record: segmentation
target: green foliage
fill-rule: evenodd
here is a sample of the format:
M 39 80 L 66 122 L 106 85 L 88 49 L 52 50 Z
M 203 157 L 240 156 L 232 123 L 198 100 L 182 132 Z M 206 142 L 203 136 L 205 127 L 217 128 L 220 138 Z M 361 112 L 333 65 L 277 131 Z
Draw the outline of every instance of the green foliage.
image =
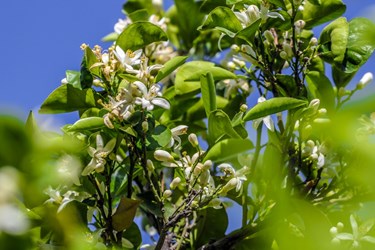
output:
M 374 98 L 351 100 L 354 94 L 367 86 L 373 77 L 371 73 L 366 73 L 352 90 L 347 89 L 352 78 L 369 58 L 375 47 L 374 24 L 365 18 L 355 18 L 349 22 L 342 16 L 346 7 L 342 0 L 270 1 L 250 0 L 175 0 L 174 5 L 165 13 L 158 1 L 144 0 L 129 0 L 122 6 L 127 17 L 115 24 L 115 31 L 104 39 L 113 42 L 108 48 L 82 46 L 83 54 L 80 71 L 67 71 L 61 85 L 48 96 L 41 106 L 40 113 L 61 113 L 77 111 L 79 117 L 74 123 L 63 126 L 60 134 L 41 130 L 31 112 L 25 124 L 8 116 L 1 116 L 0 123 L 0 213 L 0 245 L 7 248 L 122 249 L 140 249 L 148 239 L 143 237 L 140 230 L 147 231 L 155 242 L 154 249 L 336 249 L 371 248 L 375 241 L 373 208 L 375 189 L 373 178 L 375 173 L 374 144 L 375 125 Z M 313 28 L 327 22 L 320 35 L 315 36 Z M 240 213 L 228 214 L 228 207 L 235 203 Z M 241 226 L 228 228 L 231 219 L 241 221 Z M 142 224 L 136 225 L 135 217 L 141 217 Z M 333 82 L 327 74 L 331 70 Z

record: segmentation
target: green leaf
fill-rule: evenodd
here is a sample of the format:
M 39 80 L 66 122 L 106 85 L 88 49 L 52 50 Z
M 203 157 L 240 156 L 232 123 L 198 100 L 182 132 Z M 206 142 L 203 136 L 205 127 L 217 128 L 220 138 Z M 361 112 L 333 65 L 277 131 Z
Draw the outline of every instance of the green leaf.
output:
M 249 26 L 243 29 L 236 34 L 235 38 L 237 38 L 241 39 L 245 41 L 249 44 L 253 44 L 253 43 L 256 33 L 258 30 L 262 20 L 260 19 L 259 19 L 253 23 Z
M 154 42 L 165 41 L 169 40 L 164 31 L 158 26 L 151 23 L 142 21 L 142 22 L 133 23 L 128 26 L 119 36 L 116 41 L 116 43 L 119 47 L 125 51 L 130 50 L 134 51 L 138 49 L 143 48 L 148 45 Z
M 39 111 L 41 113 L 63 113 L 86 109 L 91 108 L 96 106 L 96 102 L 94 92 L 94 90 L 90 89 L 81 90 L 76 88 L 69 84 L 65 84 L 60 86 L 51 93 L 43 103 Z
M 203 24 L 197 29 L 201 30 L 214 29 L 217 27 L 221 27 L 226 29 L 232 32 L 236 33 L 242 30 L 242 26 L 240 22 L 236 16 L 230 8 L 222 6 L 218 6 L 220 7 L 217 7 L 209 13 Z
M 200 82 L 200 78 L 202 74 L 208 74 L 206 73 L 211 72 L 214 80 L 233 79 L 237 78 L 235 74 L 225 69 L 218 67 L 216 67 L 214 63 L 210 62 L 202 61 L 193 61 L 185 64 L 178 69 L 175 81 L 175 90 L 177 95 L 187 94 L 188 93 L 193 92 L 199 89 L 201 85 Z
M 375 24 L 369 20 L 365 18 L 355 18 L 349 22 L 349 35 L 347 45 L 347 51 L 345 56 L 345 60 L 343 64 L 343 68 L 346 73 L 354 73 L 366 62 L 373 52 L 375 48 Z
M 66 73 L 66 79 L 68 83 L 72 85 L 76 88 L 77 88 L 81 89 L 80 76 L 80 72 L 71 70 L 67 70 Z
M 113 32 L 107 35 L 101 39 L 103 42 L 109 42 L 116 41 L 117 37 L 118 39 L 119 34 L 115 32 Z
M 224 111 L 220 110 L 216 110 L 211 112 L 208 118 L 208 131 L 209 137 L 211 144 L 215 142 L 223 136 L 226 135 L 232 138 L 237 138 L 237 139 L 241 138 L 234 129 L 233 130 L 232 124 L 228 116 Z
M 159 70 L 157 76 L 156 74 L 155 82 L 158 82 L 162 80 L 169 75 L 175 70 L 182 65 L 183 65 L 188 57 L 186 56 L 176 56 L 164 64 L 163 68 L 162 68 Z
M 123 231 L 122 237 L 128 240 L 134 245 L 135 249 L 138 249 L 140 246 L 142 242 L 142 238 L 141 233 L 136 223 L 132 222 L 131 226 L 124 232 Z
M 136 211 L 141 201 L 140 200 L 136 200 L 124 197 L 122 197 L 118 206 L 115 212 L 112 217 L 112 221 L 113 227 L 116 231 L 122 231 L 129 228 L 132 224 L 136 213 Z
M 203 162 L 207 160 L 211 160 L 217 162 L 221 162 L 231 158 L 238 155 L 239 153 L 244 152 L 250 150 L 254 147 L 252 142 L 248 139 L 235 139 L 231 138 L 229 139 L 222 140 L 213 145 L 209 150 L 204 158 Z
M 225 208 L 216 209 L 209 207 L 210 208 L 201 209 L 198 213 L 198 218 L 201 218 L 197 221 L 197 225 L 193 233 L 195 238 L 194 245 L 195 243 L 195 249 L 197 249 L 204 244 L 212 240 L 216 240 L 222 238 L 225 234 L 228 224 L 228 217 Z
M 346 5 L 340 0 L 325 0 L 319 5 L 315 5 L 310 2 L 306 2 L 304 6 L 304 10 L 297 16 L 296 20 L 302 19 L 306 22 L 305 29 L 310 29 L 314 27 L 339 17 L 344 14 L 346 9 Z
M 137 10 L 133 12 L 128 15 L 132 22 L 135 23 L 133 22 L 144 21 L 148 21 L 149 15 L 148 11 L 145 9 L 141 9 Z
M 96 56 L 90 47 L 86 47 L 84 52 L 84 56 L 82 64 L 85 63 L 84 65 L 89 71 L 94 76 L 101 77 L 101 74 L 100 67 L 95 67 L 91 68 L 94 64 L 98 62 L 98 60 Z M 81 84 L 82 88 L 86 88 L 86 85 L 82 85 L 82 68 L 81 71 Z M 93 82 L 87 84 L 91 85 L 90 86 L 91 88 L 92 83 Z
M 151 136 L 158 144 L 159 147 L 164 147 L 168 145 L 172 137 L 172 134 L 170 130 L 164 126 L 162 125 L 158 125 L 160 126 L 156 126 Z
M 123 6 L 124 11 L 128 14 L 130 14 L 136 11 L 141 9 L 145 9 L 150 13 L 154 12 L 153 11 L 153 7 L 152 0 L 128 0 Z
M 337 65 L 341 64 L 344 60 L 347 47 L 349 32 L 349 25 L 345 17 L 340 17 L 325 27 L 322 32 L 319 41 L 321 45 L 319 49 L 321 53 L 320 52 L 320 57 L 329 62 L 330 63 L 334 63 Z
M 282 9 L 287 10 L 286 5 L 285 6 L 284 0 L 269 0 L 269 2 L 273 4 L 277 7 L 281 7 Z
M 70 132 L 84 131 L 91 130 L 95 130 L 105 127 L 104 120 L 102 117 L 88 117 L 86 118 L 82 118 L 76 122 L 71 126 L 67 128 L 67 131 Z
M 201 75 L 201 90 L 203 103 L 206 113 L 206 115 L 208 118 L 211 112 L 212 111 L 216 110 L 216 93 L 214 80 L 212 75 L 213 74 L 209 72 L 205 75 Z
M 310 71 L 306 76 L 306 80 L 310 91 L 314 96 L 316 98 L 320 99 L 321 103 L 321 106 L 326 108 L 327 110 L 331 110 L 334 108 L 335 102 L 335 94 L 331 83 L 327 76 L 323 73 L 315 71 Z
M 303 106 L 307 104 L 307 102 L 302 100 L 297 99 L 288 97 L 277 97 L 273 98 L 257 104 L 251 109 L 246 114 L 243 119 L 245 121 L 253 120 L 259 118 L 269 115 Z
M 202 98 L 199 98 L 199 99 L 195 104 L 190 107 L 186 107 L 188 108 L 187 113 L 187 119 L 191 121 L 201 120 L 202 119 L 207 118 L 204 107 Z M 216 100 L 217 108 L 220 109 L 224 109 L 227 105 L 229 100 L 220 96 L 216 96 Z

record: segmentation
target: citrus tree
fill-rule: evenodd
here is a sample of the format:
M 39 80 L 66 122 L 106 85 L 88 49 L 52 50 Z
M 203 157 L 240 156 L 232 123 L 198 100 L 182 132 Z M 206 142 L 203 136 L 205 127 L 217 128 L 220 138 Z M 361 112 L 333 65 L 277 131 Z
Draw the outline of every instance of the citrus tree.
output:
M 24 127 L 17 119 L 6 117 L 1 118 L 0 169 L 0 243 L 6 247 L 54 249 L 337 249 L 372 249 L 375 243 L 374 214 L 375 188 L 373 177 L 375 173 L 374 142 L 375 125 L 374 98 L 350 100 L 372 80 L 372 73 L 366 73 L 358 83 L 348 85 L 375 49 L 375 24 L 364 18 L 347 19 L 343 17 L 346 7 L 342 0 L 176 0 L 167 11 L 161 1 L 129 0 L 122 6 L 126 17 L 114 25 L 114 32 L 105 37 L 109 47 L 81 45 L 83 55 L 80 71 L 66 70 L 66 76 L 41 105 L 40 113 L 78 113 L 77 122 L 61 127 L 61 133 L 41 131 L 37 126 L 31 113 Z M 228 220 L 240 220 L 238 228 L 228 230 Z M 240 214 L 227 213 L 230 206 L 239 207 Z M 320 34 L 313 33 L 323 23 Z

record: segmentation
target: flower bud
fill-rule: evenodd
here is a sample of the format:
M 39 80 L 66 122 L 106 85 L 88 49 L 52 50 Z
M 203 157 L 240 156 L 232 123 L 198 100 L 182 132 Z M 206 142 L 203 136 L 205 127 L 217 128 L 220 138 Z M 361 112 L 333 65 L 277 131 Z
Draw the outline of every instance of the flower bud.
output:
M 320 104 L 320 100 L 318 99 L 313 99 L 309 104 L 309 108 L 311 108 L 315 111 L 314 112 L 318 110 Z
M 302 5 L 301 5 L 297 8 L 299 9 L 297 10 L 302 12 L 304 10 L 304 6 Z
M 68 78 L 64 78 L 61 80 L 61 84 L 68 84 L 69 83 L 67 79 Z
M 292 58 L 293 56 L 293 52 L 290 44 L 286 43 L 283 43 L 283 49 L 287 54 L 288 58 Z
M 170 163 L 174 162 L 174 159 L 172 155 L 168 152 L 164 150 L 156 150 L 154 153 L 154 158 L 159 161 L 168 162 L 172 162 Z
M 305 27 L 306 23 L 304 20 L 297 20 L 294 24 L 296 28 L 301 30 L 302 29 Z
M 327 110 L 324 108 L 322 108 L 318 110 L 318 114 L 321 116 L 323 116 L 327 114 Z
M 340 87 L 338 90 L 338 96 L 341 97 L 342 97 L 348 94 L 348 92 L 344 87 Z
M 240 107 L 240 111 L 242 112 L 246 112 L 248 108 L 249 107 L 245 104 L 242 104 Z
M 285 51 L 281 51 L 280 53 L 280 57 L 285 60 L 288 60 L 288 55 Z
M 202 171 L 200 176 L 199 179 L 201 186 L 206 186 L 210 177 L 210 173 L 207 169 L 206 171 Z
M 148 171 L 151 172 L 152 172 L 156 169 L 155 168 L 152 161 L 148 159 L 147 162 L 146 166 Z
M 312 37 L 310 41 L 310 45 L 313 46 L 317 46 L 318 44 L 318 39 L 316 37 Z
M 142 124 L 142 128 L 143 132 L 147 133 L 146 132 L 148 131 L 149 127 L 148 126 L 148 122 L 147 121 L 143 121 Z
M 198 163 L 195 167 L 193 171 L 194 175 L 196 175 L 196 176 L 200 174 L 201 173 L 203 168 L 203 164 L 202 163 Z
M 199 146 L 198 138 L 197 138 L 196 134 L 192 133 L 188 136 L 188 139 L 192 146 L 195 147 Z
M 359 89 L 362 89 L 370 83 L 373 79 L 373 74 L 371 72 L 367 72 L 361 79 L 357 85 L 358 90 Z
M 209 170 L 212 166 L 213 164 L 211 160 L 208 160 L 204 162 L 202 169 L 204 171 Z
M 175 177 L 177 178 L 174 178 L 170 184 L 170 187 L 173 191 L 181 182 L 181 178 L 179 177 Z
M 247 8 L 246 13 L 248 15 L 250 22 L 251 23 L 252 23 L 259 19 L 260 17 L 260 13 L 259 8 L 255 5 L 251 5 Z
M 338 230 L 337 227 L 331 227 L 330 229 L 330 233 L 332 236 L 336 236 L 338 234 Z
M 231 46 L 231 50 L 235 52 L 239 52 L 240 51 L 240 47 L 238 45 L 234 44 Z
M 233 61 L 229 61 L 229 63 L 228 61 L 226 65 L 228 69 L 230 69 L 234 70 L 236 67 L 235 63 Z
M 332 121 L 330 119 L 326 118 L 317 118 L 313 120 L 314 123 L 321 124 L 328 124 Z
M 163 193 L 163 198 L 165 199 L 169 198 L 172 194 L 172 191 L 168 189 L 169 190 L 165 190 Z
M 344 224 L 342 222 L 338 222 L 337 225 L 337 227 L 338 231 L 342 231 L 343 227 L 344 229 Z
M 273 32 L 271 32 L 268 30 L 266 30 L 263 34 L 264 36 L 270 44 L 273 44 L 274 42 L 274 37 L 272 33 Z

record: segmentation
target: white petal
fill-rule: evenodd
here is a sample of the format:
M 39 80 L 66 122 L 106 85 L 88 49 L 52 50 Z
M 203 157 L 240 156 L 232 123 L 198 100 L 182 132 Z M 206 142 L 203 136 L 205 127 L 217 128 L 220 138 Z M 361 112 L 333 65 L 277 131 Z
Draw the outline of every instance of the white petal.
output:
M 189 126 L 184 125 L 180 125 L 172 129 L 171 130 L 172 134 L 177 136 L 181 135 L 186 134 L 188 127 Z
M 274 124 L 271 118 L 271 116 L 268 116 L 263 118 L 263 122 L 267 128 L 273 132 L 274 130 Z
M 103 150 L 104 152 L 109 153 L 113 150 L 116 144 L 116 138 L 112 138 L 105 146 Z
M 170 105 L 168 101 L 166 99 L 160 98 L 155 98 L 150 102 L 155 105 L 156 105 L 165 109 L 170 109 Z
M 99 133 L 96 137 L 96 143 L 97 149 L 103 149 L 104 145 L 103 139 L 101 135 Z
M 132 84 L 135 84 L 142 93 L 145 97 L 146 96 L 148 91 L 147 90 L 147 89 L 146 85 L 142 82 L 138 81 L 136 81 Z
M 125 58 L 125 52 L 118 46 L 116 46 L 114 53 L 115 55 L 122 64 L 124 64 Z

